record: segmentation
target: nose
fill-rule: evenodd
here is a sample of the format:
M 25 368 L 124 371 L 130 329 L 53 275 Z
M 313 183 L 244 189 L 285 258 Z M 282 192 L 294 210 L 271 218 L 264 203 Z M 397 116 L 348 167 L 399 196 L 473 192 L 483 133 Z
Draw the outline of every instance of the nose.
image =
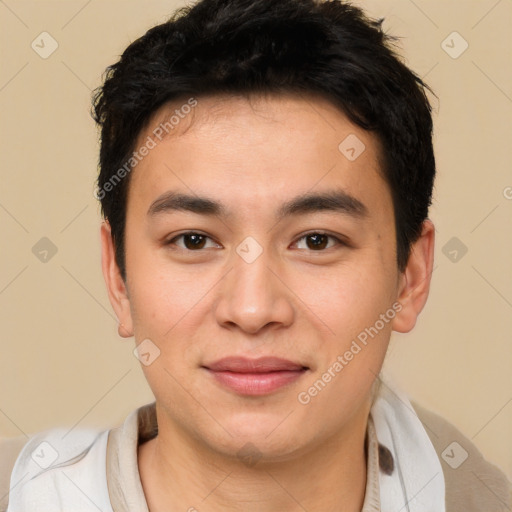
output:
M 286 327 L 292 324 L 295 314 L 295 309 L 293 303 L 293 292 L 286 286 L 286 279 L 283 272 L 279 270 L 279 266 L 271 262 L 267 252 L 263 251 L 254 261 L 246 260 L 235 253 L 233 260 L 233 267 L 219 285 L 219 298 L 216 305 L 216 317 L 218 324 L 231 329 L 238 328 L 246 333 L 255 334 L 261 331 Z

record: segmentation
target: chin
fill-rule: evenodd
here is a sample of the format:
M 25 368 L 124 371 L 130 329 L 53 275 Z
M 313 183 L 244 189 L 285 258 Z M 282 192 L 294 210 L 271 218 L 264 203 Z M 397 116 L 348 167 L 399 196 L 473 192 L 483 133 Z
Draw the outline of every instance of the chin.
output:
M 288 420 L 283 421 L 286 415 L 253 415 L 249 419 L 245 413 L 242 418 L 231 421 L 220 422 L 225 429 L 216 430 L 222 436 L 222 440 L 218 440 L 218 448 L 231 454 L 246 450 L 253 450 L 258 452 L 266 458 L 270 457 L 276 460 L 285 459 L 297 451 L 297 447 L 302 445 L 297 435 L 299 428 L 295 423 Z

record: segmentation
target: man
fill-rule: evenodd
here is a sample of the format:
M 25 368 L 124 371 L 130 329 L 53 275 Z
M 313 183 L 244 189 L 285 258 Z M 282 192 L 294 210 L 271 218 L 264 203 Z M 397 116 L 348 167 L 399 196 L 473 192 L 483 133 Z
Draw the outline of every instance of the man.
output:
M 202 0 L 133 42 L 109 71 L 94 99 L 94 117 L 101 127 L 100 171 L 97 194 L 105 220 L 101 227 L 103 273 L 122 337 L 134 337 L 144 372 L 156 401 L 134 411 L 119 428 L 103 432 L 83 428 L 69 434 L 57 428 L 34 435 L 28 442 L 4 442 L 3 482 L 10 512 L 71 510 L 136 511 L 395 511 L 434 512 L 511 510 L 511 485 L 500 470 L 484 460 L 474 446 L 447 422 L 411 402 L 401 390 L 379 376 L 392 330 L 404 333 L 412 330 L 428 296 L 434 251 L 434 227 L 428 216 L 435 170 L 430 109 L 423 82 L 398 59 L 377 22 L 367 19 L 361 10 L 340 1 L 286 0 Z M 56 460 L 45 468 L 36 464 L 40 450 L 55 450 Z

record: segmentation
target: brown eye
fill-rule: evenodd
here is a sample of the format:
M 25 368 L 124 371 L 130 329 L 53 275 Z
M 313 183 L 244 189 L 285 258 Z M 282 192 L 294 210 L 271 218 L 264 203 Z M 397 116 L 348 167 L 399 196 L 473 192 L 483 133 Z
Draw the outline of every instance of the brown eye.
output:
M 306 238 L 308 247 L 312 249 L 323 249 L 327 246 L 329 237 L 325 235 L 321 234 L 315 234 L 311 235 L 308 235 Z M 312 242 L 310 243 L 307 242 Z
M 205 238 L 203 235 L 195 234 L 187 234 L 183 236 L 184 244 L 187 249 L 201 249 L 204 247 L 205 243 Z
M 192 232 L 186 232 L 188 233 L 183 233 L 175 237 L 168 242 L 167 245 L 175 245 L 180 248 L 191 251 L 195 251 L 203 249 L 209 239 L 211 238 L 207 236 L 200 233 Z M 182 239 L 184 244 L 177 244 L 176 241 Z
M 299 241 L 304 240 L 306 241 L 306 249 L 314 251 L 321 251 L 327 248 L 332 247 L 332 244 L 328 247 L 329 239 L 334 240 L 339 244 L 343 244 L 339 239 L 333 236 L 324 233 L 320 233 L 314 232 L 315 233 L 310 233 L 300 238 Z

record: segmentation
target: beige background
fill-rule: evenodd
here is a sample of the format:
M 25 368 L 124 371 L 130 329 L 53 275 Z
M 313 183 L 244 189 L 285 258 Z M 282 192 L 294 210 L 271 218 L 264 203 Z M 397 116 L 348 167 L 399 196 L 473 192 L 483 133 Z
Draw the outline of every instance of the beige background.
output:
M 39 1 L 6 0 L 0 3 L 0 46 L 3 50 L 0 79 L 1 145 L 0 228 L 1 239 L 0 292 L 1 345 L 0 368 L 0 436 L 29 433 L 60 425 L 117 425 L 132 409 L 154 399 L 133 353 L 134 341 L 119 339 L 100 268 L 99 235 L 99 206 L 92 194 L 97 160 L 97 133 L 89 112 L 91 89 L 99 85 L 103 69 L 116 60 L 126 45 L 184 3 L 176 1 Z M 386 363 L 387 371 L 415 400 L 447 418 L 478 446 L 487 459 L 500 466 L 512 481 L 512 187 L 511 159 L 512 91 L 512 4 L 509 0 L 453 1 L 406 0 L 359 1 L 373 17 L 385 17 L 385 29 L 401 37 L 402 52 L 408 64 L 432 86 L 441 100 L 434 102 L 438 176 L 431 216 L 437 227 L 436 262 L 430 299 L 412 334 L 394 335 Z M 30 46 L 42 31 L 48 31 L 60 46 L 51 56 L 43 60 Z M 445 52 L 441 43 L 455 30 L 470 44 L 456 60 Z M 45 263 L 36 258 L 31 248 L 44 236 L 56 245 L 58 252 Z M 468 248 L 466 254 L 453 263 L 442 249 L 455 236 Z M 452 52 L 459 50 L 462 40 L 451 37 Z

